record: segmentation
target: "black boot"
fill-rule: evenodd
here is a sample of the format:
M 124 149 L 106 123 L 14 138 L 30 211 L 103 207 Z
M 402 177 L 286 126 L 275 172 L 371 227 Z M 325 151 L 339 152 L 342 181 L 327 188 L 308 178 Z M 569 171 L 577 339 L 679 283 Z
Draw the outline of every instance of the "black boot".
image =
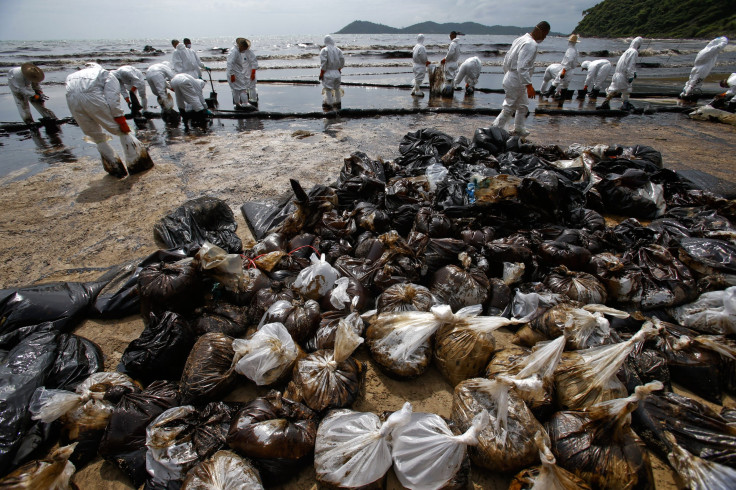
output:
M 545 97 L 551 97 L 554 95 L 556 87 L 552 85 L 548 88 L 548 89 L 544 94 Z
M 587 92 L 587 90 L 583 88 L 578 90 L 577 97 L 578 100 L 585 99 Z
M 607 100 L 605 100 L 602 104 L 596 107 L 597 110 L 610 110 L 610 102 Z
M 631 111 L 635 109 L 635 105 L 634 107 L 628 100 L 624 102 L 621 107 L 621 110 L 627 111 Z
M 181 116 L 182 121 L 185 127 L 188 127 L 189 119 L 190 121 L 190 116 L 188 112 L 184 109 L 183 108 L 179 108 L 179 112 Z
M 590 96 L 588 97 L 591 99 L 597 99 L 598 96 L 600 92 L 600 90 L 596 88 L 594 88 L 591 92 Z

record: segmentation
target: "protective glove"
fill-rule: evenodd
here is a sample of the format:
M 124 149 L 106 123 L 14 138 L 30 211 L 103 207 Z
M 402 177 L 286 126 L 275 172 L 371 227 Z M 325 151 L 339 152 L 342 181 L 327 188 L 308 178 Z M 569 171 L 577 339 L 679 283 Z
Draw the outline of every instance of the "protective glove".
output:
M 429 61 L 427 61 L 425 65 L 426 66 L 428 66 L 432 63 Z
M 126 134 L 130 133 L 130 129 L 124 116 L 120 116 L 114 118 L 115 121 L 118 125 L 121 131 L 125 134 Z
M 440 63 L 443 64 L 445 64 L 446 60 L 447 59 L 443 58 Z
M 254 69 L 252 69 L 250 77 L 251 80 L 255 80 L 256 78 L 256 70 Z
M 211 72 L 211 68 L 209 67 L 204 67 L 204 68 L 206 71 Z
M 324 74 L 324 70 L 320 70 L 319 80 L 323 80 Z
M 205 115 L 209 117 L 213 117 L 214 115 L 211 111 L 207 110 L 205 110 Z
M 125 97 L 125 100 L 129 108 L 130 108 L 132 104 L 131 105 L 131 101 L 129 97 Z
M 637 78 L 637 74 L 635 71 L 634 76 L 634 78 Z
M 629 84 L 633 83 L 635 77 L 632 77 L 627 80 Z
M 564 78 L 566 73 L 566 69 L 562 69 L 560 74 L 560 78 L 562 79 Z
M 586 84 L 583 88 L 584 91 L 587 91 L 588 90 L 588 86 Z
M 230 82 L 233 83 L 235 82 L 236 78 L 236 77 L 233 73 L 230 77 Z
M 39 101 L 41 100 L 41 96 L 37 93 L 38 94 L 35 94 L 30 98 L 34 101 Z
M 136 86 L 132 86 L 134 87 L 131 87 L 130 91 L 132 92 L 136 92 L 137 91 L 137 87 Z
M 530 98 L 534 98 L 535 96 L 535 91 L 532 84 L 527 84 L 529 85 L 526 85 L 527 96 Z

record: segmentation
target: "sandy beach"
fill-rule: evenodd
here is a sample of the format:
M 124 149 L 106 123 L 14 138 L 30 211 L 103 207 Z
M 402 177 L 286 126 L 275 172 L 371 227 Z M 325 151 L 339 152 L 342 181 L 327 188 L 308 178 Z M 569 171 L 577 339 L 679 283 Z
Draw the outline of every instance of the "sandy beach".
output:
M 246 201 L 278 196 L 288 189 L 288 178 L 298 179 L 304 188 L 334 181 L 344 161 L 352 152 L 362 151 L 372 158 L 393 159 L 398 156 L 398 144 L 403 134 L 430 126 L 455 137 L 471 137 L 476 128 L 490 126 L 491 118 L 450 115 L 281 123 L 276 129 L 184 135 L 169 145 L 150 148 L 155 167 L 148 172 L 121 180 L 106 175 L 98 158 L 84 157 L 75 162 L 54 165 L 24 180 L 0 179 L 0 257 L 0 286 L 5 288 L 42 282 L 91 280 L 100 276 L 108 267 L 150 254 L 161 246 L 154 241 L 153 226 L 157 221 L 189 199 L 210 195 L 224 200 L 232 209 L 239 223 L 238 233 L 247 248 L 253 242 L 239 208 Z M 607 118 L 568 116 L 531 116 L 528 125 L 533 143 L 566 146 L 574 143 L 593 144 L 650 145 L 662 153 L 665 167 L 675 170 L 695 169 L 736 183 L 736 127 L 716 123 L 693 121 L 678 113 Z M 365 349 L 357 356 L 369 364 L 365 396 L 352 407 L 361 411 L 397 410 L 406 400 L 413 402 L 414 410 L 449 415 L 453 387 L 433 368 L 414 382 L 399 382 L 375 370 Z M 105 369 L 114 371 L 127 344 L 143 331 L 143 320 L 137 316 L 118 321 L 85 320 L 74 332 L 98 343 L 105 354 Z M 80 489 L 116 489 L 131 488 L 124 476 L 113 466 L 98 459 L 72 477 Z M 509 476 L 473 469 L 473 488 L 507 489 Z M 653 457 L 658 489 L 676 488 L 670 468 L 663 462 Z M 283 488 L 317 488 L 313 469 L 307 468 Z M 225 399 L 247 401 L 262 392 L 245 383 Z M 389 476 L 389 488 L 401 488 L 393 476 Z

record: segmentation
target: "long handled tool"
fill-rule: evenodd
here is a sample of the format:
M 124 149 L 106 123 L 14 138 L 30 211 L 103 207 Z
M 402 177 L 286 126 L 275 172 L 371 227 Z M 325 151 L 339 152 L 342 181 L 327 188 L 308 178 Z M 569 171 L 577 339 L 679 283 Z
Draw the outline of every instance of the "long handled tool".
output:
M 215 91 L 211 75 L 211 71 L 207 70 L 212 90 L 208 99 L 204 99 L 207 104 L 208 108 L 213 109 L 218 106 L 217 95 Z

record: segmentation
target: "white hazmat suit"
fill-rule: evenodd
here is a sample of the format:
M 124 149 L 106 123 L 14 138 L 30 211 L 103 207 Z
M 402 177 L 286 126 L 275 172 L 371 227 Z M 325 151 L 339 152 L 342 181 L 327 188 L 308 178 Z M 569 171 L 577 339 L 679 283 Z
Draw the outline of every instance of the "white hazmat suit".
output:
M 29 81 L 23 75 L 21 67 L 17 67 L 10 69 L 7 76 L 8 82 L 8 86 L 12 94 L 22 120 L 27 124 L 33 123 L 33 119 L 30 109 L 30 104 L 45 118 L 57 119 L 55 114 L 50 110 L 44 106 L 41 96 L 35 97 L 41 91 L 39 83 Z
M 695 91 L 700 88 L 705 78 L 708 76 L 715 65 L 719 53 L 725 48 L 729 40 L 725 37 L 718 37 L 709 42 L 708 45 L 699 52 L 695 59 L 694 65 L 691 71 L 688 82 L 686 82 L 680 97 L 683 98 L 692 96 Z
M 427 66 L 429 63 L 424 42 L 426 37 L 422 34 L 417 35 L 417 43 L 414 47 L 412 52 L 414 84 L 411 95 L 422 97 L 424 94 L 420 87 L 423 82 L 427 72 Z
M 150 168 L 154 165 L 146 150 L 138 140 L 131 134 L 120 105 L 120 85 L 116 77 L 96 63 L 88 63 L 88 67 L 69 75 L 66 79 L 66 97 L 68 106 L 73 117 L 88 140 L 96 144 L 106 171 L 114 176 L 121 177 Z M 125 155 L 127 167 L 108 142 L 111 138 L 105 131 L 120 137 Z
M 480 58 L 476 56 L 469 58 L 462 63 L 454 80 L 454 85 L 457 86 L 465 79 L 466 83 L 466 93 L 472 94 L 477 83 L 481 73 L 482 65 Z
M 444 60 L 445 79 L 447 84 L 452 84 L 457 73 L 458 67 L 458 62 L 461 51 L 457 37 L 452 39 L 445 57 Z
M 168 94 L 167 90 L 170 81 L 176 74 L 173 69 L 170 62 L 164 62 L 151 65 L 146 72 L 146 78 L 153 94 L 156 96 L 159 103 L 163 109 L 174 109 L 174 104 L 172 97 Z
M 258 98 L 256 90 L 256 71 L 258 68 L 258 62 L 256 56 L 249 46 L 243 53 L 244 63 L 244 67 L 246 78 L 246 89 L 249 102 L 255 106 L 258 102 Z
M 623 100 L 628 100 L 628 94 L 631 94 L 633 81 L 636 76 L 636 65 L 638 58 L 638 51 L 643 41 L 643 37 L 636 37 L 631 43 L 629 48 L 621 55 L 616 65 L 615 71 L 610 85 L 607 90 L 608 94 L 615 93 L 622 93 Z
M 324 39 L 324 46 L 320 52 L 320 78 L 322 82 L 323 88 L 322 92 L 323 96 L 323 105 L 340 107 L 342 91 L 340 87 L 341 81 L 341 74 L 340 70 L 344 67 L 344 57 L 342 51 L 335 45 L 334 41 L 330 35 L 326 35 Z
M 583 69 L 587 69 L 587 75 L 584 84 L 584 90 L 587 90 L 589 86 L 596 93 L 604 89 L 605 83 L 612 70 L 612 65 L 608 59 L 598 59 L 591 61 L 584 61 L 581 65 Z
M 249 80 L 246 75 L 245 66 L 245 58 L 237 43 L 230 49 L 227 60 L 226 76 L 232 93 L 233 101 L 236 109 L 243 108 L 248 106 L 248 92 Z
M 736 95 L 736 73 L 731 73 L 726 82 L 728 86 L 728 90 L 725 92 L 725 96 L 730 97 Z
M 576 47 L 577 41 L 572 41 L 568 43 L 568 47 L 561 62 L 562 70 L 557 75 L 554 84 L 556 87 L 556 91 L 555 95 L 560 95 L 563 89 L 567 89 L 572 78 L 573 70 L 579 65 L 579 55 Z
M 560 63 L 551 63 L 545 70 L 543 78 L 543 83 L 540 89 L 540 93 L 545 94 L 551 88 L 553 88 L 552 83 L 557 79 L 558 75 L 563 69 L 563 65 Z
M 206 110 L 206 103 L 202 91 L 205 85 L 204 80 L 198 79 L 188 74 L 181 73 L 174 76 L 170 82 L 170 84 L 175 94 L 177 106 L 182 114 L 192 111 L 197 112 Z
M 182 43 L 178 43 L 172 56 L 172 61 L 176 74 L 185 73 L 190 75 L 195 78 L 201 78 L 201 67 L 203 67 L 195 52 L 188 48 Z
M 504 58 L 503 69 L 504 73 L 503 84 L 505 96 L 501 112 L 493 123 L 494 126 L 504 128 L 506 124 L 515 113 L 515 123 L 514 132 L 522 136 L 528 134 L 524 127 L 524 120 L 528 113 L 528 99 L 527 86 L 532 84 L 532 79 L 538 44 L 529 32 L 515 40 Z
M 121 92 L 124 98 L 128 99 L 127 91 L 135 93 L 140 97 L 140 102 L 143 109 L 147 108 L 146 84 L 145 77 L 141 71 L 134 67 L 129 65 L 125 65 L 116 69 L 111 71 L 111 72 L 118 80 L 121 86 Z

